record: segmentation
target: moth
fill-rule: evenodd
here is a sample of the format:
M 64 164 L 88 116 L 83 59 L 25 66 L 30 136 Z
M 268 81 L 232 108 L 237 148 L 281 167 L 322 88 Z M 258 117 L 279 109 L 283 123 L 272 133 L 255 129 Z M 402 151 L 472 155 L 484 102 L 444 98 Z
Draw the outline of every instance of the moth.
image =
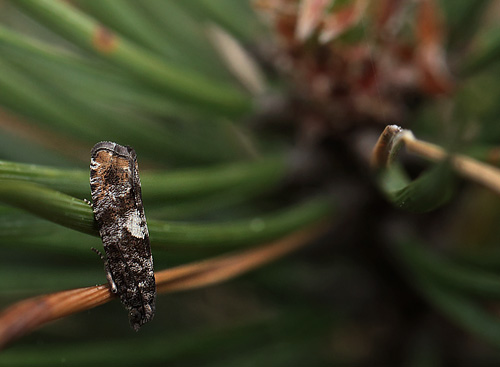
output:
M 90 178 L 91 193 L 94 213 L 105 252 L 105 264 L 106 276 L 112 292 L 118 294 L 122 303 L 128 311 L 131 327 L 136 331 L 145 323 L 153 318 L 155 311 L 156 288 L 148 230 L 143 206 L 136 154 L 133 148 L 106 141 L 95 144 L 91 151 Z

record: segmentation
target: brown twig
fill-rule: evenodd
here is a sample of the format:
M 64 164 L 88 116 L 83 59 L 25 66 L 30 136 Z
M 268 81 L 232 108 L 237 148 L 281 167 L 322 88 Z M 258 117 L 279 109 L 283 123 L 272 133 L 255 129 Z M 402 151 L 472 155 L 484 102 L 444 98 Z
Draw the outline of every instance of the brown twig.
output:
M 380 136 L 372 152 L 370 165 L 375 169 L 381 169 L 385 168 L 389 166 L 391 162 L 391 157 L 397 149 L 393 145 L 396 135 L 402 131 L 402 128 L 396 125 L 388 125 L 384 130 Z
M 220 256 L 206 260 L 161 271 L 155 273 L 158 293 L 167 293 L 203 287 L 230 279 L 245 272 L 267 263 L 307 244 L 313 239 L 324 233 L 328 227 L 328 223 L 321 222 L 276 241 L 248 250 Z M 97 286 L 75 289 L 44 295 L 24 300 L 9 307 L 0 314 L 0 349 L 4 348 L 7 344 L 47 323 L 57 319 L 101 305 L 115 298 L 108 285 L 99 285 Z
M 411 131 L 402 129 L 394 124 L 386 127 L 383 133 L 381 134 L 372 154 L 372 159 L 371 163 L 373 168 L 380 169 L 389 166 L 393 157 L 403 142 L 406 147 L 407 151 L 433 161 L 441 161 L 449 157 L 456 172 L 465 178 L 477 182 L 500 195 L 500 170 L 497 168 L 466 156 L 458 154 L 451 155 L 442 148 L 436 145 L 416 139 Z

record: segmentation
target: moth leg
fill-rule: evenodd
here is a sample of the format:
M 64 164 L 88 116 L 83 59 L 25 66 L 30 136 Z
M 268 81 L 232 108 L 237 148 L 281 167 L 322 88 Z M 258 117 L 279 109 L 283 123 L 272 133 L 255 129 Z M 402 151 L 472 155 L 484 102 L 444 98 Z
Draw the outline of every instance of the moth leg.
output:
M 114 281 L 113 280 L 111 273 L 108 268 L 107 263 L 105 263 L 105 267 L 106 275 L 107 280 L 110 285 L 111 289 L 111 292 L 116 294 L 118 292 L 117 287 Z
M 104 267 L 106 275 L 107 280 L 110 286 L 110 289 L 112 293 L 117 293 L 117 287 L 113 279 L 106 260 L 101 252 L 97 249 L 93 247 L 90 249 L 95 252 L 101 259 L 104 263 Z
M 84 198 L 83 201 L 87 204 L 93 209 L 93 203 L 88 200 Z

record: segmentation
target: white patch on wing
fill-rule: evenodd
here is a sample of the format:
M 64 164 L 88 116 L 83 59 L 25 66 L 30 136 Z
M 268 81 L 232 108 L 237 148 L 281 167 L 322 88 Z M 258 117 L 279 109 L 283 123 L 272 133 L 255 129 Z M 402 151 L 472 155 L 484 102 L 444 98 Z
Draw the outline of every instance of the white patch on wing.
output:
M 91 158 L 91 162 L 90 167 L 93 168 L 97 168 L 101 166 L 101 163 L 97 161 L 93 158 Z
M 127 216 L 127 220 L 125 224 L 125 226 L 129 232 L 133 237 L 140 238 L 144 239 L 146 231 L 146 227 L 141 224 L 141 218 L 140 214 L 138 210 L 134 210 L 131 214 Z

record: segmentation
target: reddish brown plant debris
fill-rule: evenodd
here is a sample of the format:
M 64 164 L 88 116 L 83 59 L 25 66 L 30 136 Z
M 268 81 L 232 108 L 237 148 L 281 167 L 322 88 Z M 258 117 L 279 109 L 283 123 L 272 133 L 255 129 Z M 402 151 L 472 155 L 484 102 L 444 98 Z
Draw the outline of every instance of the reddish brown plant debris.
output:
M 444 50 L 442 46 L 445 32 L 442 19 L 437 6 L 433 0 L 421 0 L 417 15 L 416 28 L 417 38 L 419 42 L 417 48 L 417 62 L 421 68 L 422 74 L 421 86 L 424 91 L 429 94 L 445 94 L 451 92 L 453 88 L 452 78 L 447 67 Z
M 309 121 L 315 121 L 314 130 L 329 134 L 365 124 L 384 124 L 404 121 L 409 110 L 410 101 L 432 96 L 452 93 L 453 81 L 448 70 L 443 44 L 445 38 L 444 25 L 435 0 L 402 1 L 388 0 L 371 1 L 359 0 L 339 2 L 331 0 L 259 0 L 254 2 L 256 8 L 270 23 L 275 32 L 275 46 L 272 54 L 267 54 L 278 70 L 293 81 L 292 95 L 294 115 L 304 130 Z
M 355 0 L 353 3 L 335 12 L 325 15 L 323 23 L 323 29 L 319 37 L 320 42 L 325 43 L 331 41 L 361 21 L 368 4 L 368 0 Z
M 94 48 L 103 53 L 110 53 L 115 50 L 117 45 L 117 41 L 116 37 L 112 31 L 103 26 L 98 26 L 95 30 L 92 41 Z

